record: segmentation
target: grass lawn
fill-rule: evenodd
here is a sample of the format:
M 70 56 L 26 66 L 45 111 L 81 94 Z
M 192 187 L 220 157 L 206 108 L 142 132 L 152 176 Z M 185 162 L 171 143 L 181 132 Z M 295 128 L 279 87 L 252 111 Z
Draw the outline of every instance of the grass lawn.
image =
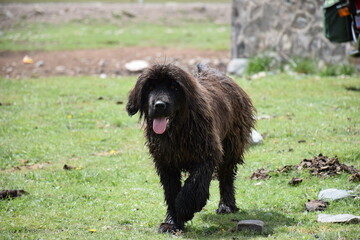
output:
M 12 29 L 6 30 L 0 37 L 0 50 L 20 51 L 23 50 L 53 50 L 76 49 L 99 48 L 119 47 L 128 46 L 146 46 L 150 47 L 155 46 L 204 49 L 223 50 L 229 49 L 230 43 L 230 25 L 209 23 L 205 22 L 195 23 L 186 21 L 177 24 L 133 23 L 128 23 L 121 25 L 105 23 L 101 21 L 87 20 L 84 22 L 72 22 L 58 25 L 42 23 L 37 24 L 33 23 L 31 24 L 23 23 Z
M 11 200 L 0 200 L 0 239 L 174 239 L 172 235 L 155 233 L 165 214 L 162 191 L 151 160 L 144 145 L 143 133 L 136 117 L 129 118 L 124 110 L 128 92 L 135 82 L 135 77 L 100 79 L 93 77 L 51 77 L 36 79 L 0 79 L 0 169 L 0 189 L 24 189 L 30 194 Z M 259 115 L 266 114 L 274 118 L 258 121 L 257 128 L 265 137 L 265 144 L 252 147 L 246 155 L 246 163 L 240 167 L 237 181 L 237 200 L 241 212 L 228 215 L 218 215 L 214 213 L 219 200 L 218 181 L 213 181 L 211 185 L 211 196 L 204 210 L 196 215 L 194 219 L 186 225 L 187 232 L 175 238 L 184 239 L 312 239 L 356 239 L 359 235 L 359 224 L 321 224 L 316 222 L 318 212 L 305 212 L 304 205 L 308 199 L 317 199 L 318 190 L 329 188 L 352 190 L 358 185 L 348 181 L 348 174 L 323 179 L 311 176 L 307 171 L 275 175 L 258 187 L 254 185 L 258 182 L 248 179 L 252 172 L 259 168 L 274 170 L 289 164 L 297 164 L 305 158 L 310 158 L 321 153 L 330 157 L 338 156 L 341 162 L 359 168 L 360 124 L 359 107 L 360 97 L 359 92 L 345 90 L 348 86 L 359 87 L 360 82 L 358 77 L 332 78 L 305 76 L 276 75 L 251 81 L 236 79 L 253 99 Z M 347 199 L 331 203 L 324 213 L 329 214 L 347 213 L 359 215 L 360 200 Z M 233 232 L 236 223 L 231 219 L 260 219 L 266 223 L 264 233 Z M 301 177 L 304 181 L 298 186 L 290 186 L 286 183 L 293 177 Z M 69 171 L 63 169 L 64 163 L 77 168 Z M 32 168 L 20 167 L 26 163 Z M 90 229 L 97 230 L 91 234 Z M 20 170 L 12 169 L 18 166 Z

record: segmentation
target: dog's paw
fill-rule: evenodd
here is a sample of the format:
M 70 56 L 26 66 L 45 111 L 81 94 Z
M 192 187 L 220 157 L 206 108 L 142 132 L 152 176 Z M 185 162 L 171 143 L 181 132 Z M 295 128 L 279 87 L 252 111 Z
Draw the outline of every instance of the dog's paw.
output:
M 219 207 L 216 211 L 217 214 L 224 214 L 237 212 L 240 209 L 235 206 L 237 205 L 231 206 L 229 206 L 225 204 L 221 203 L 220 205 L 219 203 Z
M 182 229 L 178 227 L 177 226 L 177 225 L 169 223 L 161 223 L 158 229 L 158 233 L 171 233 L 175 234 L 182 231 L 184 229 Z

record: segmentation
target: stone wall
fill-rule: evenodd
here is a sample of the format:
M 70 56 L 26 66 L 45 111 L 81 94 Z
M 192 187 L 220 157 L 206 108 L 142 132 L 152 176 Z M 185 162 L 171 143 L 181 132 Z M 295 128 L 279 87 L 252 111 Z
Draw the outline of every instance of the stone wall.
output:
M 264 52 L 271 51 L 283 60 L 288 60 L 295 57 L 302 57 L 319 59 L 329 63 L 337 63 L 346 61 L 347 55 L 353 48 L 350 43 L 345 43 L 339 44 L 330 42 L 324 37 L 323 28 L 322 10 L 323 0 L 232 0 L 232 58 L 249 58 Z

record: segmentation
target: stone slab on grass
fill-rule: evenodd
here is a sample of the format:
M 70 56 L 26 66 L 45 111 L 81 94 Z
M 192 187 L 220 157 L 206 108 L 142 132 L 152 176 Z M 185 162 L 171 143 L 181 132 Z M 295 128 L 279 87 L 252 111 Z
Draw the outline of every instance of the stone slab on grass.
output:
M 239 231 L 245 230 L 258 232 L 262 232 L 264 227 L 264 222 L 260 220 L 243 220 L 238 222 L 237 229 Z

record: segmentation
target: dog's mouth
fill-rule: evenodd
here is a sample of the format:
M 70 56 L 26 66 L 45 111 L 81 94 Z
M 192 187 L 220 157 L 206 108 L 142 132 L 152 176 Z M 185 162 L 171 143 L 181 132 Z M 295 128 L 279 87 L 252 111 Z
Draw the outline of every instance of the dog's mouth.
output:
M 153 131 L 157 134 L 163 134 L 166 130 L 169 120 L 169 118 L 165 117 L 161 117 L 157 118 L 154 118 L 153 121 Z

